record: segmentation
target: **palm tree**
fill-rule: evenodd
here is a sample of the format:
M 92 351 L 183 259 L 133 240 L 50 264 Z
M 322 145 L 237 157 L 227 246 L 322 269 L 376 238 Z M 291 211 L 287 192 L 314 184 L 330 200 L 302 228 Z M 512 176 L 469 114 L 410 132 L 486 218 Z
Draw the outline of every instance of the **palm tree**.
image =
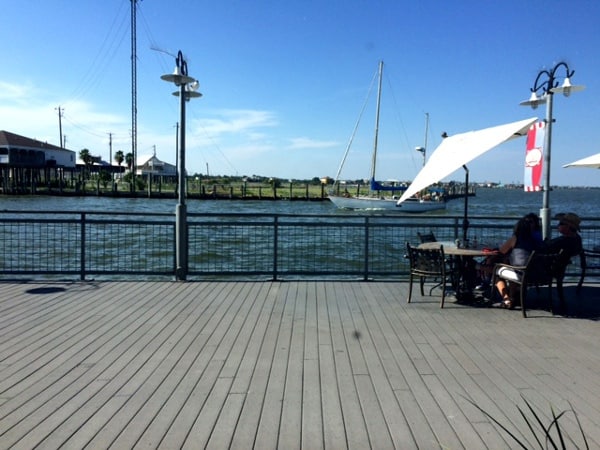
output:
M 125 156 L 122 150 L 119 150 L 115 152 L 114 159 L 117 163 L 120 168 L 122 164 L 125 159 Z
M 85 148 L 80 151 L 79 156 L 85 165 L 87 175 L 88 173 L 89 175 L 89 169 L 92 164 L 93 159 L 91 154 L 89 150 Z
M 127 166 L 130 171 L 132 170 L 133 162 L 133 153 L 130 152 L 125 155 L 125 161 Z

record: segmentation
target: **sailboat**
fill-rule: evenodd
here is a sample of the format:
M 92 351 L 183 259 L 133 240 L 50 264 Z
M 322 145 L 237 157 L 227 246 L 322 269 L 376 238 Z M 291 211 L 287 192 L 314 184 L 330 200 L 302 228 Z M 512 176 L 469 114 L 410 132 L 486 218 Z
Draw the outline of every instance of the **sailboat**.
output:
M 352 195 L 346 188 L 343 193 L 339 195 L 339 177 L 349 149 L 347 149 L 337 174 L 333 192 L 329 193 L 328 198 L 337 208 L 357 210 L 381 210 L 412 213 L 441 210 L 446 209 L 446 202 L 439 196 L 435 199 L 428 199 L 413 197 L 399 204 L 395 193 L 402 193 L 407 189 L 407 185 L 398 185 L 397 183 L 383 184 L 376 180 L 377 147 L 378 143 L 379 121 L 383 72 L 383 61 L 379 61 L 378 74 L 378 87 L 375 124 L 375 133 L 371 164 L 370 185 L 370 195 Z M 417 149 L 423 153 L 425 159 L 425 149 L 421 147 Z M 386 192 L 392 194 L 387 196 L 381 194 Z

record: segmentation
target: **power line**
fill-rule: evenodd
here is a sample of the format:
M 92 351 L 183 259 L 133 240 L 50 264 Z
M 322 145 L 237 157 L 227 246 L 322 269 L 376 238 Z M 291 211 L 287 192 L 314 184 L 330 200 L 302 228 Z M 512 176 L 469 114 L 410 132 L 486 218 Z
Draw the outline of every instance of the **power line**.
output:
M 106 134 L 98 132 L 97 132 L 86 126 L 76 122 L 70 119 L 68 115 L 64 115 L 64 109 L 61 111 L 63 112 L 63 116 L 62 117 L 69 123 L 76 128 L 77 128 L 82 131 L 93 136 L 102 138 Z
M 123 15 L 117 28 L 116 23 L 122 13 L 123 7 L 122 5 L 106 34 L 100 47 L 96 53 L 88 69 L 81 78 L 79 83 L 74 89 L 70 96 L 70 101 L 74 101 L 82 97 L 96 86 L 102 78 L 110 62 L 114 60 L 115 55 L 122 44 L 127 34 L 126 20 L 127 16 Z

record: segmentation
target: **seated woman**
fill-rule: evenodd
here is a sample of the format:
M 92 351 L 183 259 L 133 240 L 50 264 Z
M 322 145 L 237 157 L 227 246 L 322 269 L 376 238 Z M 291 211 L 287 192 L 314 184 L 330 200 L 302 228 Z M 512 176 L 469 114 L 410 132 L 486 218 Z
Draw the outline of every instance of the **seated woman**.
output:
M 514 232 L 518 224 L 516 223 L 511 238 L 504 243 L 498 254 L 488 256 L 481 264 L 481 274 L 482 284 L 478 287 L 481 291 L 489 289 L 489 284 L 491 280 L 493 271 L 496 263 L 505 263 L 512 264 L 509 257 L 510 252 L 516 243 Z M 525 215 L 522 219 L 530 226 L 531 232 L 531 238 L 527 237 L 525 247 L 529 248 L 538 249 L 543 246 L 543 241 L 540 220 L 539 216 L 532 212 Z M 526 262 L 530 252 L 525 255 L 525 262 Z M 522 250 L 520 248 L 517 253 Z M 522 223 L 523 227 L 526 224 Z M 519 246 L 523 245 L 519 243 Z
M 529 257 L 533 251 L 539 248 L 539 242 L 536 238 L 532 230 L 531 221 L 524 217 L 517 222 L 514 227 L 513 234 L 499 249 L 500 254 L 504 255 L 510 265 L 519 266 L 525 266 Z M 510 309 L 514 308 L 514 299 L 516 291 L 506 284 L 505 280 L 498 280 L 496 283 L 496 288 L 501 296 L 502 300 L 501 306 Z M 505 271 L 511 269 L 501 268 Z

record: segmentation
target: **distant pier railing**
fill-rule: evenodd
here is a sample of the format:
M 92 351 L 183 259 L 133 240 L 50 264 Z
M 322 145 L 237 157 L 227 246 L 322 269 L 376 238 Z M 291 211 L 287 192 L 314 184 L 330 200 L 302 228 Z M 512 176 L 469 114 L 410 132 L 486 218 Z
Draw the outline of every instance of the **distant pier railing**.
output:
M 203 214 L 189 213 L 188 218 L 189 252 L 188 279 L 284 279 L 297 278 L 320 279 L 343 279 L 404 278 L 408 273 L 408 263 L 404 256 L 406 242 L 418 243 L 417 232 L 434 232 L 439 241 L 453 241 L 462 235 L 462 216 L 365 215 Z M 173 278 L 175 274 L 175 215 L 167 213 L 132 213 L 29 211 L 0 211 L 0 279 L 28 278 L 43 279 L 92 279 L 119 280 L 126 279 Z M 516 217 L 469 217 L 469 238 L 493 246 L 497 245 L 510 235 Z M 600 242 L 600 219 L 584 218 L 581 233 L 585 243 L 591 246 Z M 574 261 L 567 272 L 579 273 L 578 260 Z

